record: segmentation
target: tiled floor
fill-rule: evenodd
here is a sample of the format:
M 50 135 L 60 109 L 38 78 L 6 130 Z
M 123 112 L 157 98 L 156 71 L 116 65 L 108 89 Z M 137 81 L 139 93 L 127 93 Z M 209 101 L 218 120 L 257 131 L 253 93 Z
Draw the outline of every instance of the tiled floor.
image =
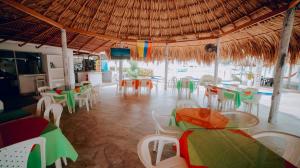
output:
M 101 97 L 89 113 L 83 108 L 74 114 L 63 113 L 61 123 L 61 127 L 65 135 L 73 145 L 80 156 L 76 162 L 69 161 L 68 167 L 75 168 L 81 168 L 85 167 L 94 168 L 132 168 L 143 167 L 139 160 L 136 152 L 138 140 L 146 135 L 154 133 L 154 124 L 151 118 L 151 111 L 155 110 L 161 113 L 170 113 L 174 107 L 177 99 L 175 92 L 160 90 L 156 92 L 154 88 L 151 96 L 137 96 L 133 95 L 125 97 L 115 93 L 115 87 L 108 86 L 101 89 Z M 266 122 L 267 114 L 269 108 L 265 105 L 261 105 L 261 123 L 254 129 L 249 132 L 251 133 L 263 130 L 281 130 L 300 135 L 300 123 L 298 119 L 283 113 L 278 114 L 280 119 L 276 125 L 271 125 Z M 203 92 L 198 96 L 193 94 L 193 99 L 202 104 Z

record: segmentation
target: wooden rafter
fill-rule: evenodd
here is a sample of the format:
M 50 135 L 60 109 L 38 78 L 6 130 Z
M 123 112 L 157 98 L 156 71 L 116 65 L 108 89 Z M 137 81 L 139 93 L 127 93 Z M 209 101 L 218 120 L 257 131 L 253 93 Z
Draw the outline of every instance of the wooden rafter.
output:
M 217 18 L 214 13 L 208 5 L 206 0 L 204 0 L 205 4 L 209 11 L 211 13 L 213 17 L 215 22 L 217 23 L 219 29 L 223 34 L 223 30 L 222 30 L 219 22 Z
M 200 7 L 201 5 L 198 0 L 196 0 L 198 8 L 199 10 L 200 8 L 200 12 L 204 17 L 210 29 L 211 33 L 213 33 L 213 30 L 209 22 L 207 17 L 206 16 L 205 12 L 203 10 L 202 12 L 201 6 L 199 9 L 199 5 Z
M 192 18 L 192 16 L 190 12 L 190 6 L 187 7 L 186 5 L 186 1 L 185 4 L 186 9 L 187 8 L 189 16 L 190 22 L 191 20 L 192 26 L 195 34 L 195 36 L 197 32 L 196 29 L 194 22 Z
M 128 7 L 129 1 L 127 1 L 124 11 L 122 15 L 122 18 L 120 26 L 118 33 L 118 37 L 120 34 L 121 30 L 123 26 L 123 22 L 127 8 Z
M 52 6 L 54 5 L 52 4 L 54 4 L 59 0 L 53 0 L 51 4 L 50 5 L 43 14 L 43 15 L 47 15 L 47 14 Z
M 100 45 L 95 49 L 92 51 L 95 52 L 105 45 L 111 41 L 109 40 L 107 41 L 106 41 Z
M 82 5 L 80 9 L 76 14 L 76 15 L 72 21 L 71 25 L 69 26 L 72 27 L 73 27 L 75 22 L 76 22 L 76 21 L 78 17 L 78 15 L 79 17 L 82 11 L 88 3 L 89 2 L 91 1 L 89 0 L 85 0 L 84 4 Z
M 92 19 L 87 29 L 89 31 L 90 30 L 92 25 L 93 25 L 93 23 L 95 20 L 99 12 L 100 8 L 101 7 L 103 2 L 105 1 L 103 0 L 102 0 L 98 6 L 95 14 L 94 14 Z
M 139 38 L 140 40 L 141 32 L 141 17 L 142 5 L 142 1 L 141 0 L 139 1 L 140 5 L 139 18 L 138 27 L 139 25 L 138 30 L 139 34 Z
M 290 2 L 288 7 L 289 9 L 297 6 L 300 2 L 300 0 L 294 0 Z
M 151 40 L 152 34 L 152 21 L 151 17 L 152 9 L 151 10 L 152 6 L 152 0 L 150 0 L 150 11 L 148 11 L 149 15 L 149 30 L 150 28 L 149 34 Z
M 170 38 L 172 36 L 172 32 L 171 28 L 172 30 L 171 23 L 170 15 L 168 15 L 169 25 L 169 30 L 170 28 L 169 33 L 170 33 L 169 36 Z M 167 9 L 169 14 L 170 14 L 169 3 L 169 1 L 167 1 Z
M 104 33 L 105 35 L 110 24 L 111 20 L 112 17 L 115 12 L 116 6 L 118 0 L 115 0 L 115 2 L 113 6 L 113 8 L 109 14 L 109 18 L 107 24 L 105 26 L 104 31 L 105 29 Z
M 21 44 L 19 44 L 17 45 L 21 47 L 25 45 L 26 45 L 26 44 L 31 42 L 35 40 L 36 39 L 37 39 L 42 36 L 46 34 L 53 29 L 53 27 L 49 27 L 51 28 L 48 28 L 38 35 L 25 42 Z
M 82 50 L 85 46 L 89 44 L 94 40 L 95 40 L 95 37 L 91 37 L 90 39 L 79 48 L 79 50 Z
M 44 41 L 44 42 L 37 46 L 34 47 L 39 48 L 43 46 L 53 39 L 53 36 L 50 37 Z M 56 35 L 56 33 L 60 33 L 60 29 L 58 29 L 55 33 Z
M 25 0 L 23 0 L 19 3 L 23 4 L 27 1 Z
M 180 19 L 178 12 L 177 5 L 175 1 L 176 0 L 173 0 L 173 2 L 175 6 L 177 18 L 178 21 L 180 26 L 181 35 L 183 35 L 183 31 L 181 23 L 179 19 Z
M 223 0 L 220 0 L 221 5 L 225 13 L 226 18 L 227 16 L 228 22 L 229 20 L 234 27 L 235 29 L 236 26 L 230 17 L 229 13 L 228 12 L 228 8 L 224 5 Z
M 67 6 L 59 16 L 58 20 L 56 21 L 60 22 L 65 12 L 68 10 L 75 0 L 71 0 L 71 2 L 69 2 Z
M 69 43 L 68 41 L 68 46 L 72 44 L 75 40 L 76 42 L 76 40 L 80 35 L 80 33 L 76 35 L 75 36 Z

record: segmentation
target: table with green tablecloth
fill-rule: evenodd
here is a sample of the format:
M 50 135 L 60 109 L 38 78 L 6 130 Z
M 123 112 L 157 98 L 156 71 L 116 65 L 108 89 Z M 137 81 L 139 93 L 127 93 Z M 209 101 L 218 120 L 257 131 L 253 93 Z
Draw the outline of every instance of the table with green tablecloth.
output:
M 279 155 L 278 155 L 243 131 L 237 130 L 216 129 L 214 130 L 200 129 L 202 130 L 189 130 L 183 133 L 179 141 L 180 143 L 180 150 L 181 156 L 187 161 L 188 167 L 193 168 L 244 168 L 248 167 L 263 168 L 297 168 Z
M 1 139 L 0 148 L 6 147 L 22 141 L 23 141 L 40 136 L 46 138 L 46 165 L 50 165 L 54 164 L 56 160 L 65 157 L 71 159 L 72 161 L 76 161 L 78 156 L 77 152 L 75 150 L 71 144 L 68 140 L 63 134 L 59 128 L 50 123 L 46 120 L 42 118 L 38 117 L 30 117 L 32 118 L 27 118 L 13 121 L 6 123 L 0 125 L 0 129 Z M 35 145 L 29 156 L 27 167 L 30 168 L 36 168 L 40 167 L 40 160 L 39 147 Z
M 58 93 L 58 95 L 63 95 L 61 96 L 55 96 L 54 98 L 57 100 L 64 99 L 64 96 L 66 96 L 66 102 L 68 107 L 74 111 L 75 111 L 76 102 L 75 99 L 75 95 L 78 94 L 79 94 L 79 95 L 92 87 L 91 85 L 83 85 L 81 87 L 80 85 L 80 90 L 81 91 L 77 92 L 76 89 L 64 90 L 63 89 L 61 93 Z M 57 93 L 57 89 L 56 90 L 52 90 L 49 92 L 53 93 Z

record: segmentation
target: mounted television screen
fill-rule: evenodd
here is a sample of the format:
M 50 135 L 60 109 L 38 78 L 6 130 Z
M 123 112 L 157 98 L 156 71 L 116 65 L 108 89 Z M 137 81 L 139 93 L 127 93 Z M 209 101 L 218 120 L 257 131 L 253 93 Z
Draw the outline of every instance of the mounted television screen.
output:
M 111 59 L 130 59 L 130 49 L 126 48 L 111 48 Z

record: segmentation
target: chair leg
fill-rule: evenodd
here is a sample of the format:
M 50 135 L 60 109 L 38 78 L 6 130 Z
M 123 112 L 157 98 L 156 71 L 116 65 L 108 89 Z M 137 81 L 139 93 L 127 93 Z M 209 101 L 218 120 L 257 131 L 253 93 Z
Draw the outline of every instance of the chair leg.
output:
M 257 117 L 259 117 L 259 104 L 257 104 Z
M 72 113 L 72 108 L 67 105 L 68 111 L 71 115 Z
M 67 166 L 67 162 L 66 157 L 62 157 L 62 160 L 65 166 Z
M 61 159 L 57 159 L 55 162 L 55 167 L 58 168 L 62 168 Z
M 156 165 L 159 161 L 160 162 L 163 149 L 163 148 L 165 144 L 165 142 L 163 141 L 158 141 L 157 158 L 156 156 Z
M 85 101 L 86 108 L 89 113 L 89 103 L 87 99 Z

